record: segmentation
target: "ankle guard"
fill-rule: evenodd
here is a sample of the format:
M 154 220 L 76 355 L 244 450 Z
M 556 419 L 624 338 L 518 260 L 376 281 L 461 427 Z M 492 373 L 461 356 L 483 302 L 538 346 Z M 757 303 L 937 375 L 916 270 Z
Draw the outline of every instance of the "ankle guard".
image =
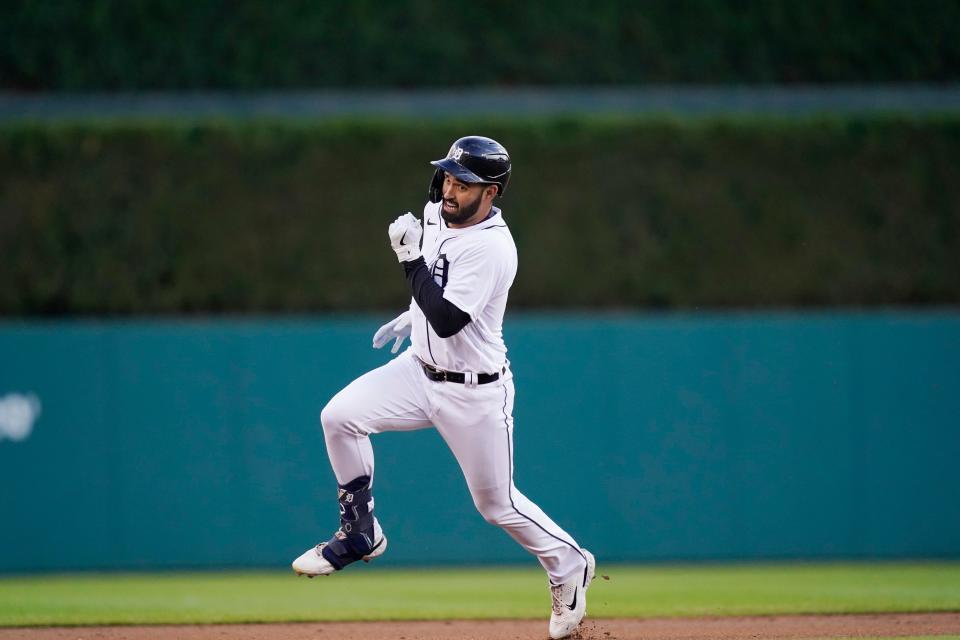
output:
M 328 542 L 324 544 L 321 552 L 324 558 L 337 570 L 368 555 L 379 546 L 375 539 L 372 490 L 369 485 L 369 478 L 362 477 L 340 487 L 338 497 L 340 512 L 340 528 Z

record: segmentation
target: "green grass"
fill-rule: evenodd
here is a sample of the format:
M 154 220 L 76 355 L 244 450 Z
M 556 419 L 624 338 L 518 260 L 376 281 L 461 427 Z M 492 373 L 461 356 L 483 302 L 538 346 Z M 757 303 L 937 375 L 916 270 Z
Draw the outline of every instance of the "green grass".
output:
M 534 569 L 475 569 L 379 570 L 372 566 L 330 577 L 310 580 L 285 572 L 231 572 L 41 576 L 0 578 L 0 626 L 83 624 L 187 623 L 399 619 L 490 618 L 542 618 L 550 603 L 543 573 Z M 933 611 L 960 610 L 960 563 L 887 563 L 883 564 L 836 564 L 677 566 L 601 566 L 589 596 L 591 617 L 673 616 Z

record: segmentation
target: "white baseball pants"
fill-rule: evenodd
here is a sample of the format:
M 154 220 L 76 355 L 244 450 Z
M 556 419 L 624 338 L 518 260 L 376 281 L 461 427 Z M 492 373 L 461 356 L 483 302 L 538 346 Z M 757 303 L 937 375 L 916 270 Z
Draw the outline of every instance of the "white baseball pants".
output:
M 359 377 L 333 397 L 320 414 L 329 458 L 338 482 L 344 484 L 360 476 L 374 477 L 374 457 L 369 435 L 389 431 L 410 431 L 435 426 L 458 461 L 477 509 L 487 521 L 501 528 L 538 559 L 555 585 L 583 574 L 585 560 L 576 541 L 555 523 L 537 506 L 517 490 L 513 483 L 513 417 L 514 386 L 511 374 L 492 383 L 470 387 L 458 383 L 430 381 L 424 374 L 412 351 L 408 349 L 390 362 Z

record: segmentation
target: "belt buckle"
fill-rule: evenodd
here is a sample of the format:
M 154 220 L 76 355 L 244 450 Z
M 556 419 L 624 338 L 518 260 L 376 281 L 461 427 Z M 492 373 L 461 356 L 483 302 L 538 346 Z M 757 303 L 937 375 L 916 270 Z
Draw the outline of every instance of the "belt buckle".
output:
M 439 377 L 438 381 L 446 382 L 447 381 L 446 377 L 447 373 L 445 370 L 435 367 L 425 362 L 421 361 L 423 366 L 433 375 Z

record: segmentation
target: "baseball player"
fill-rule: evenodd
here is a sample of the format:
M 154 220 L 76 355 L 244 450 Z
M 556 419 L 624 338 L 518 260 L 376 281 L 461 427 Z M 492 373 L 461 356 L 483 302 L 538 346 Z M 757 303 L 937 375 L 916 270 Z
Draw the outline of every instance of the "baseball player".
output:
M 517 250 L 502 212 L 492 202 L 505 192 L 512 168 L 507 150 L 493 139 L 471 135 L 455 141 L 445 158 L 430 163 L 436 167 L 421 221 L 408 212 L 391 223 L 388 234 L 413 296 L 408 310 L 379 329 L 372 340 L 376 349 L 392 341 L 394 354 L 409 335 L 412 346 L 386 364 L 359 377 L 333 397 L 320 414 L 326 447 L 339 487 L 340 527 L 330 539 L 311 548 L 292 562 L 295 573 L 311 577 L 331 574 L 358 560 L 369 561 L 383 554 L 388 541 L 373 511 L 374 457 L 369 435 L 389 431 L 409 431 L 435 426 L 459 462 L 476 508 L 488 522 L 498 526 L 538 559 L 549 577 L 553 608 L 549 628 L 551 638 L 566 638 L 577 628 L 586 611 L 586 591 L 595 575 L 595 558 L 513 485 L 513 419 L 514 385 L 501 330 L 508 294 L 517 270 Z

